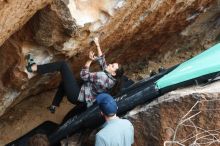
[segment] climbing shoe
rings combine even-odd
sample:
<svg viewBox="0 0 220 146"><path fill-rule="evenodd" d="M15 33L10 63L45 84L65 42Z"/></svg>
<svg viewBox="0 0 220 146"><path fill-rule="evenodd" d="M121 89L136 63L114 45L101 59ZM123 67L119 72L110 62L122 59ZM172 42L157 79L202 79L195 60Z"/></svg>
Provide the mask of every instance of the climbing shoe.
<svg viewBox="0 0 220 146"><path fill-rule="evenodd" d="M32 67L32 65L36 64L34 60L32 55L31 54L27 54L26 58L27 64L26 68L28 72L33 72Z"/></svg>
<svg viewBox="0 0 220 146"><path fill-rule="evenodd" d="M56 106L52 105L46 108L52 113L55 113L56 109Z"/></svg>

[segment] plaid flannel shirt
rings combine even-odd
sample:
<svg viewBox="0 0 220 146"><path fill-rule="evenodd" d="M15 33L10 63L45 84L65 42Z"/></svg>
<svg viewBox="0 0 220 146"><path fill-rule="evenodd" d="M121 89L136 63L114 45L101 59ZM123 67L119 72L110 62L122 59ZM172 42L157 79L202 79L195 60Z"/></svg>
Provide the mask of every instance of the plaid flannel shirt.
<svg viewBox="0 0 220 146"><path fill-rule="evenodd" d="M84 102L84 100L87 104L87 107L90 107L95 101L96 96L100 93L105 92L114 86L116 80L108 73L104 71L107 66L106 64L105 57L104 55L101 56L96 59L96 60L102 68L102 71L98 72L89 72L89 68L83 68L80 73L80 76L84 82L84 83L81 88L78 99L79 101Z"/></svg>

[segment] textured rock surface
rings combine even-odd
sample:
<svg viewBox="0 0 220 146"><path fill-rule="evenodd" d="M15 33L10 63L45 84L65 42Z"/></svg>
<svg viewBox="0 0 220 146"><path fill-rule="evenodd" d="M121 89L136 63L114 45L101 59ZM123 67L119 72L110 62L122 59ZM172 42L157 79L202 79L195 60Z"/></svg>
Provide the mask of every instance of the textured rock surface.
<svg viewBox="0 0 220 146"><path fill-rule="evenodd" d="M182 0L178 1L174 0L165 0L159 1L150 0L146 1L127 1L126 5L118 12L119 14L111 20L109 24L103 29L102 33L106 35L103 36L103 47L111 47L112 49L111 53L118 54L118 58L123 58L125 55L127 58L125 62L130 62L144 56L153 56L157 53L161 53L166 50L174 47L178 47L175 41L187 39L187 37L183 37L181 33L188 25L194 23L196 19L203 13L210 4L215 1L205 0L200 1L198 0L188 1Z"/></svg>
<svg viewBox="0 0 220 146"><path fill-rule="evenodd" d="M157 100L153 102L146 106L144 106L139 109L138 108L133 111L135 114L129 118L133 122L136 129L135 132L135 137L136 141L135 145L146 145L150 146L163 145L165 144L167 146L171 143L175 145L181 145L179 144L190 145L198 145L204 143L212 145L219 145L219 136L218 132L219 126L219 94L219 83L217 83L206 87L203 89L197 87L193 87L193 89L188 89L178 90L165 95L161 97ZM132 111L130 114L132 115ZM217 139L213 138L216 137Z"/></svg>
<svg viewBox="0 0 220 146"><path fill-rule="evenodd" d="M68 113L68 112L73 106L72 104L65 99L64 100L61 104L60 106L61 108L56 109L56 114L52 114L47 110L48 104L49 106L52 101L53 97L55 93L55 90L45 92L36 96L34 96L23 101L18 104L12 108L5 114L0 118L0 146L3 146L12 141L27 133L29 131L36 127L40 124L46 121L52 121L56 123L58 123L62 122L63 116Z"/></svg>
<svg viewBox="0 0 220 146"><path fill-rule="evenodd" d="M52 1L50 0L21 0L23 1L17 0L1 0L0 3L0 17L1 15L0 22L0 34L1 32L0 41L0 46L2 45L4 41L8 39L11 35L22 27L36 12L38 10L44 7Z"/></svg>
<svg viewBox="0 0 220 146"><path fill-rule="evenodd" d="M217 82L204 87L194 86L189 88L177 90L164 95L160 97L152 102L148 104L137 107L131 111L125 116L133 123L135 130L135 146L161 146L163 145L168 146L172 144L176 146L181 145L186 145L190 146L199 145L210 145L212 146L219 145L220 136L219 132L220 124L219 120L220 120L219 114L220 94L219 95L220 82ZM72 146L80 145L94 145L95 134L97 130L87 131L85 135L81 136L81 142L79 142L79 135L75 135L69 139L68 143ZM63 145L67 141L63 140ZM82 140L82 136L84 139Z"/></svg>
<svg viewBox="0 0 220 146"><path fill-rule="evenodd" d="M0 41L1 46L0 49L0 79L0 116L4 113L6 109L18 103L25 98L29 96L34 95L52 88L56 88L59 78L57 75L53 75L37 76L33 74L28 74L25 70L25 56L29 51L35 56L37 63L41 64L61 59L69 60L75 73L78 72L87 58L88 51L95 48L90 46L90 42L95 35L101 37L101 45L104 49L108 62L116 61L126 64L126 69L132 71L133 66L141 62L147 65L148 68L158 66L157 64L161 64L166 66L170 66L180 62L172 60L172 56L183 50L193 51L194 48L200 48L200 51L206 49L219 40L219 12L217 0L165 0L159 1L147 0L107 1L103 0L99 1L87 0L74 0L34 1L17 1L5 0L0 2L0 13L2 17L0 19L0 30L1 34ZM183 57L181 61L188 58Z"/></svg>

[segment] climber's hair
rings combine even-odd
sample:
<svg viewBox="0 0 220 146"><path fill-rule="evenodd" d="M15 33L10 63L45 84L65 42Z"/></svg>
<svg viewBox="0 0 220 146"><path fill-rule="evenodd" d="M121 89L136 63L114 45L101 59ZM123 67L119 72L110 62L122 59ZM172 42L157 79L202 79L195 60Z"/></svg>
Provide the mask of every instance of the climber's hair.
<svg viewBox="0 0 220 146"><path fill-rule="evenodd" d="M44 134L38 134L34 135L30 138L28 142L28 146L50 146L49 143L49 141L46 135Z"/></svg>
<svg viewBox="0 0 220 146"><path fill-rule="evenodd" d="M116 82L112 89L110 89L110 93L112 96L116 96L121 90L123 82L124 69L122 65L118 63L119 68L115 71L116 75L114 76L113 76L116 80Z"/></svg>

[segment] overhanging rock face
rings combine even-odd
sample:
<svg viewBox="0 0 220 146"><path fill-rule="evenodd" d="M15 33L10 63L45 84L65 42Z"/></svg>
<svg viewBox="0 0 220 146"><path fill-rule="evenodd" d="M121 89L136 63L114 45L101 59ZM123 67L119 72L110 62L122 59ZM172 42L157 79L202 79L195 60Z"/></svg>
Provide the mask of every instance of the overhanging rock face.
<svg viewBox="0 0 220 146"><path fill-rule="evenodd" d="M0 23L0 34L1 32L0 41L0 47L4 42L4 41L8 39L11 35L22 27L38 10L44 7L48 4L51 3L51 0L21 0L23 1L17 0L1 0L0 3L0 16L1 14Z"/></svg>
<svg viewBox="0 0 220 146"><path fill-rule="evenodd" d="M83 52L83 48L89 45L93 36L98 34L98 30L106 23L119 7L123 5L123 1L113 1L109 2L101 1L99 3L90 1L76 1L72 0L68 1L63 0L55 0L53 1L26 1L22 2L2 1L1 4L2 8L0 12L3 16L0 21L1 31L2 33L0 41L2 45L0 49L1 55L1 61L0 66L3 68L0 72L1 81L0 86L1 99L0 114L1 115L5 112L6 108L19 102L26 97L56 87L59 78L55 76L51 78L51 75L40 77L35 77L35 74L29 74L25 69L25 56L28 52L33 54L37 63L40 64L47 63L62 58L62 59L67 58L68 59L75 55L79 52ZM13 21L8 21L8 14ZM14 34L10 36L13 32Z"/></svg>
<svg viewBox="0 0 220 146"><path fill-rule="evenodd" d="M38 64L41 64L57 60L64 59L68 60L73 68L74 72L78 72L87 58L88 51L95 48L89 44L94 36L99 36L101 41L101 45L104 49L108 62L116 61L124 64L128 64L144 58L148 59L159 54L162 54L168 50L177 49L181 46L187 44L187 49L194 46L198 41L191 41L191 37L195 37L194 33L188 33L195 28L194 24L201 29L195 33L202 38L200 39L207 40L198 43L205 49L211 46L204 46L209 45L215 42L220 30L215 28L219 28L218 9L211 11L218 6L217 0L164 0L160 1L150 0L130 0L98 1L86 0L82 1L78 0L62 0L46 1L42 0L34 1L19 1L5 0L0 2L0 30L1 34L0 39L0 79L0 116L4 113L6 109L27 97L44 91L56 87L59 80L59 76L55 75L35 76L37 75L27 73L25 69L25 55L29 52L33 54ZM202 24L208 24L204 28ZM211 32L212 38L209 37ZM186 40L190 41L189 44Z"/></svg>

